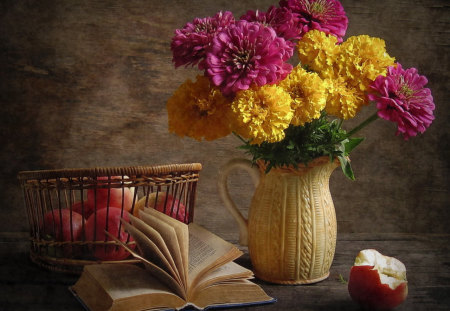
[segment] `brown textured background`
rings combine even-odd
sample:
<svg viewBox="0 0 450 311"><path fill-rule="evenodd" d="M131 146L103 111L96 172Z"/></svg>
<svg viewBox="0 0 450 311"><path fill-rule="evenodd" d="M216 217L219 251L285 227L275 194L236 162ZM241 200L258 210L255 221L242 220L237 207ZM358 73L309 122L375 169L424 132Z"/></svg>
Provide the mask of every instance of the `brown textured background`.
<svg viewBox="0 0 450 311"><path fill-rule="evenodd" d="M0 5L0 132L1 137L0 206L1 231L28 231L21 192L15 177L20 170L201 162L204 166L198 190L196 221L227 238L235 238L237 227L222 206L215 185L218 168L230 159L245 156L237 147L240 143L232 136L212 142L197 142L190 139L181 139L168 133L165 103L174 90L188 77L194 77L199 71L192 69L174 69L171 63L170 40L175 30L194 18L214 15L218 10L231 10L237 18L250 9L266 10L275 0L205 0L93 1L1 0ZM450 233L449 190L449 106L450 2L445 0L360 0L356 1L344 0L343 4L349 18L347 36L365 34L385 39L388 52L406 67L416 67L429 78L436 105L436 120L425 134L406 142L395 136L395 126L380 119L362 132L368 139L351 155L357 179L354 183L346 180L338 169L331 177L331 188L337 213L339 232L419 232ZM248 176L236 172L230 182L233 196L245 212L253 190ZM356 123L373 112L374 107L368 107L358 116Z"/></svg>

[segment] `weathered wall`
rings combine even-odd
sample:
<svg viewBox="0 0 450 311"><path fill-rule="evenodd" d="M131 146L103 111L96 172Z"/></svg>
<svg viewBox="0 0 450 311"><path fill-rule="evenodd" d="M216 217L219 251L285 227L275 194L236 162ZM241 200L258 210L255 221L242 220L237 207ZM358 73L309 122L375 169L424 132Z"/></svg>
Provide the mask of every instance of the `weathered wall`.
<svg viewBox="0 0 450 311"><path fill-rule="evenodd" d="M232 136L212 142L197 142L190 139L181 139L168 133L165 103L172 93L187 77L194 77L198 72L192 69L174 69L171 63L170 41L174 30L194 18L214 15L218 10L230 10L238 17L248 9L266 10L273 2L269 0L230 0L102 1L21 1L9 0L0 3L0 131L1 135L0 172L0 217L3 231L26 231L27 227L21 193L16 180L17 171L32 169L201 162L204 166L198 191L196 220L211 229L218 228L225 236L232 236L237 228L220 203L215 186L218 168L232 158L245 156L237 147L240 143ZM429 78L436 105L436 120L425 134L406 142L394 135L395 125L380 120L362 132L368 138L352 155L353 165L357 178L355 182L347 181L338 169L332 176L331 187L337 212L339 232L450 232L449 193L448 98L450 39L449 29L450 13L449 2L444 0L375 1L367 0L343 0L350 22L347 35L368 34L386 39L387 51L406 67L416 67ZM243 208L248 204L253 189L247 176L236 172L231 183L233 196ZM370 106L356 120L360 121L375 110Z"/></svg>

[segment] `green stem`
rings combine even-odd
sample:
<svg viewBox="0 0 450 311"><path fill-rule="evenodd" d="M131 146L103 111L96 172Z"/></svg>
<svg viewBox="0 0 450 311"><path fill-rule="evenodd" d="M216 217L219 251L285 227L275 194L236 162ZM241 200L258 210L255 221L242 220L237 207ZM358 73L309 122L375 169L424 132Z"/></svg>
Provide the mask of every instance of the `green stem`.
<svg viewBox="0 0 450 311"><path fill-rule="evenodd" d="M234 136L238 138L242 143L246 144L247 142L239 135L235 132L233 130L232 134L233 132Z"/></svg>
<svg viewBox="0 0 450 311"><path fill-rule="evenodd" d="M346 136L347 138L350 137L359 131L363 128L370 124L372 122L379 118L378 117L377 112L376 112L360 124L350 131L348 132Z"/></svg>

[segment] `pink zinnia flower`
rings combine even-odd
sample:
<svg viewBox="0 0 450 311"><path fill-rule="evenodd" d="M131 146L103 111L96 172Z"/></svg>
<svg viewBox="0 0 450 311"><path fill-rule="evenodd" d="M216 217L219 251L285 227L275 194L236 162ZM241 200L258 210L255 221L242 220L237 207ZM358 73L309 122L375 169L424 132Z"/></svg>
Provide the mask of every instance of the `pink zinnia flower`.
<svg viewBox="0 0 450 311"><path fill-rule="evenodd" d="M298 16L299 22L302 27L302 35L313 29L319 30L337 37L339 42L341 43L348 26L348 19L343 7L339 1L335 0L281 0L279 3L281 7L287 7Z"/></svg>
<svg viewBox="0 0 450 311"><path fill-rule="evenodd" d="M397 67L392 66L388 67L388 72L386 77L382 76L377 77L370 87L377 94L369 94L369 99L376 102L379 117L397 123L397 135L403 134L405 140L409 140L409 137L416 136L418 132L423 133L428 128L434 119L433 111L435 107L430 89L424 87L428 82L425 76L419 75L416 68L412 68L405 70L402 68L401 64L397 63Z"/></svg>
<svg viewBox="0 0 450 311"><path fill-rule="evenodd" d="M171 49L173 53L173 61L176 67L184 65L195 65L199 62L199 68L204 70L204 59L206 55L206 51L215 35L226 27L234 23L235 20L231 12L225 11L227 12L219 12L213 17L199 18L195 18L192 23L188 23L181 29L177 29L171 43Z"/></svg>
<svg viewBox="0 0 450 311"><path fill-rule="evenodd" d="M299 23L298 17L292 11L287 8L279 8L272 6L266 11L268 12L263 12L250 10L244 15L239 19L244 20L251 22L257 22L263 24L263 25L272 27L274 29L278 36L284 38L286 41L300 39L300 33L302 32L302 28Z"/></svg>
<svg viewBox="0 0 450 311"><path fill-rule="evenodd" d="M235 23L218 34L213 40L212 46L207 53L206 60L207 67L206 73L211 79L214 85L219 86L225 95L230 95L234 92L247 89L253 84L260 86L267 84L273 84L285 78L292 69L292 65L285 62L293 55L293 48L282 38L277 36L273 29L258 23L253 23L242 20Z"/></svg>

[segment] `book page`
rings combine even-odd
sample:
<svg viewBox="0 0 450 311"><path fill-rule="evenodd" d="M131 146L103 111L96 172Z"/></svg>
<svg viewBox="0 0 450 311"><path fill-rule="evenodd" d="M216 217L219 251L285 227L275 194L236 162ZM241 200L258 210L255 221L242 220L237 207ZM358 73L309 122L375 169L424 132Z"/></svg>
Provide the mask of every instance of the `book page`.
<svg viewBox="0 0 450 311"><path fill-rule="evenodd" d="M113 303L113 300L107 292L95 278L89 273L85 269L81 276L73 286L69 287L69 290L74 294L76 298L82 301L83 305L90 310L106 310L110 309Z"/></svg>
<svg viewBox="0 0 450 311"><path fill-rule="evenodd" d="M164 270L174 278L180 285L184 287L181 281L178 273L173 267L155 243L150 239L136 226L125 221L122 222L122 223L126 231L132 236L136 243L143 257ZM136 219L134 223L138 223ZM130 218L132 217L130 214Z"/></svg>
<svg viewBox="0 0 450 311"><path fill-rule="evenodd" d="M175 277L180 281L180 284L185 284L183 279L178 271L182 269L181 259L179 258L173 259L172 255L160 233L151 227L140 219L130 214L129 217L132 225L140 231L154 243L158 250L155 252L160 252L175 273Z"/></svg>
<svg viewBox="0 0 450 311"><path fill-rule="evenodd" d="M189 289L194 288L202 276L211 271L226 263L234 260L242 255L242 253L238 248L207 230L193 223L188 225L189 229Z"/></svg>
<svg viewBox="0 0 450 311"><path fill-rule="evenodd" d="M138 266L130 264L99 264L85 266L82 276L72 288L76 295L92 310L140 310L144 307L158 307L160 308L164 306L179 307L184 305L185 301L179 297L173 294L169 288L165 286L155 278L148 272ZM102 293L106 294L109 299L105 299Z"/></svg>
<svg viewBox="0 0 450 311"><path fill-rule="evenodd" d="M198 292L190 301L194 306L203 309L210 306L234 306L268 303L276 301L272 297L268 296L260 286L247 280L240 280L235 282L229 283L225 282L212 285Z"/></svg>
<svg viewBox="0 0 450 311"><path fill-rule="evenodd" d="M180 285L180 283L169 274L165 270L153 263L147 259L141 256L135 251L114 236L106 232L106 233L111 239L115 241L130 253L134 257L142 262L145 266L147 270L161 282L166 285L176 294L185 300L187 297L187 292L184 286Z"/></svg>
<svg viewBox="0 0 450 311"><path fill-rule="evenodd" d="M177 220L167 215L152 208L145 208L140 211L140 217L143 221L147 223L159 232L160 232L164 240L168 246L171 252L174 259L179 258L183 267L180 271L181 276L184 277L185 283L187 288L188 270L188 254L189 240L188 225ZM175 254L176 249L172 250L172 246L168 239L175 239L167 235L162 234L167 232L160 230L170 230L164 228L171 228L175 233L177 244L176 243L178 250Z"/></svg>
<svg viewBox="0 0 450 311"><path fill-rule="evenodd" d="M121 299L126 297L135 296L146 293L155 292L171 292L171 290L156 279L149 273L136 265L128 264L121 264L117 265L109 264L102 265L102 264L98 267L88 267L89 272L101 285L109 294L113 300Z"/></svg>
<svg viewBox="0 0 450 311"><path fill-rule="evenodd" d="M218 268L207 273L203 276L194 290L199 291L206 287L207 287L215 283L224 282L222 281L232 282L243 279L249 279L253 278L253 272L250 270L232 261L218 267Z"/></svg>

